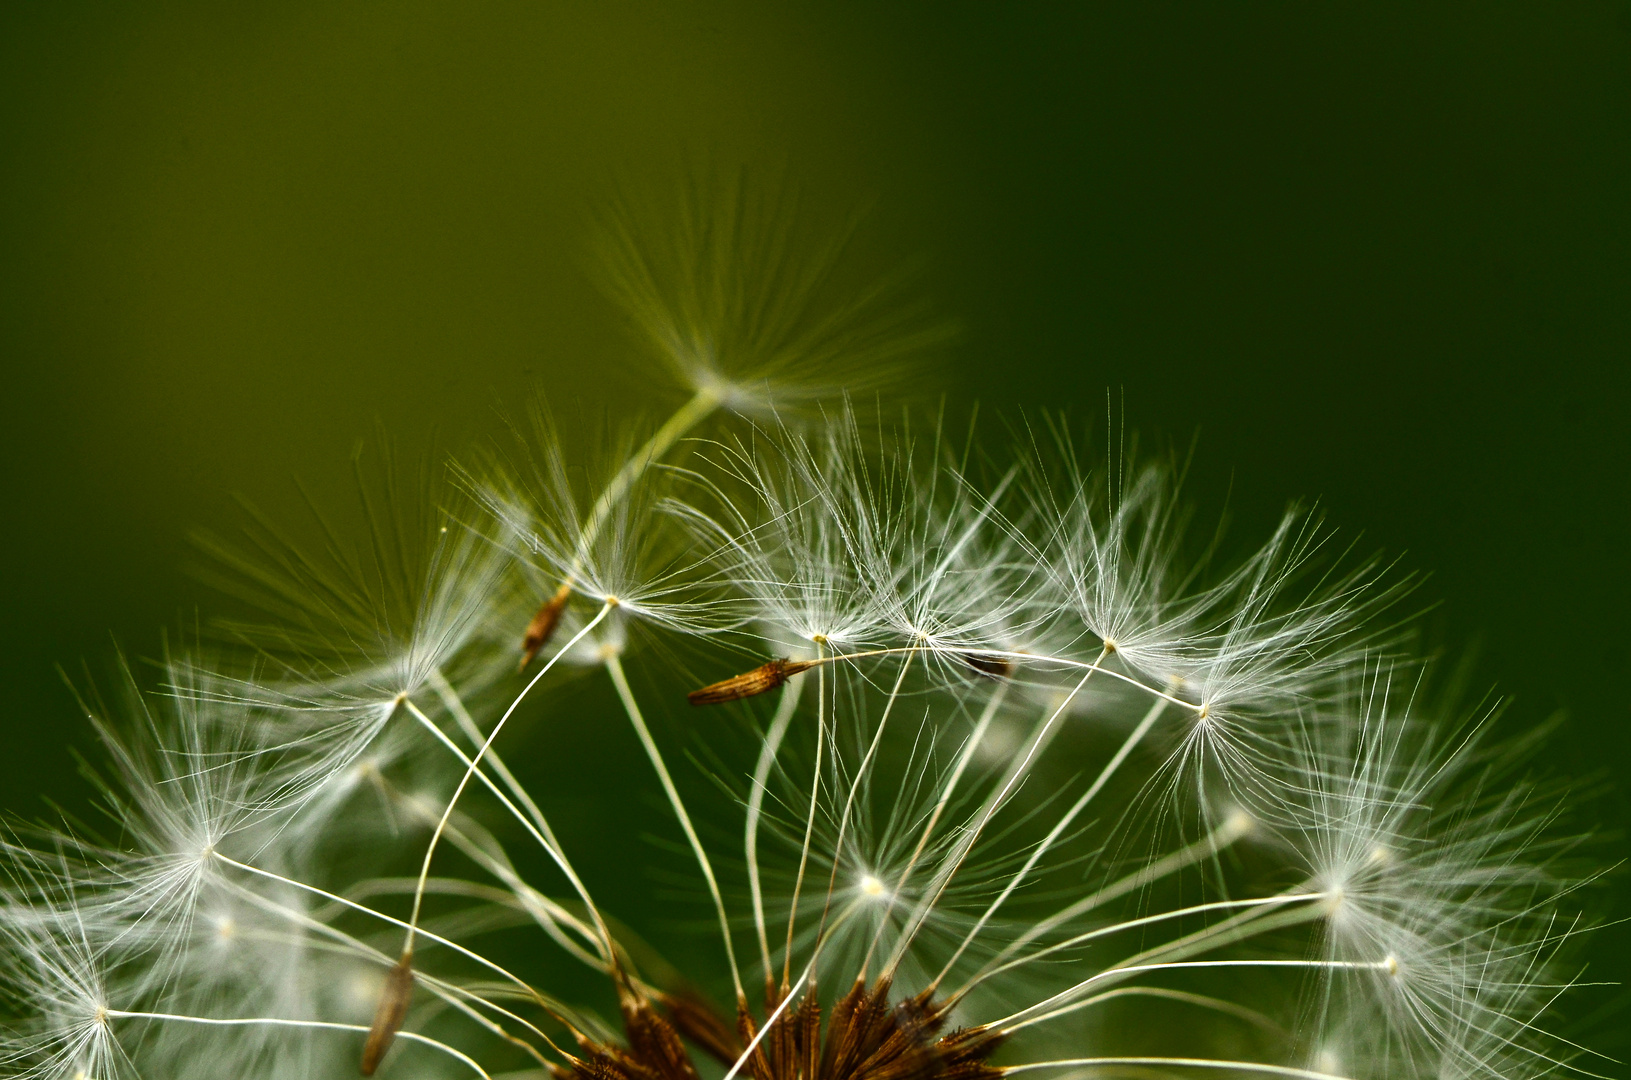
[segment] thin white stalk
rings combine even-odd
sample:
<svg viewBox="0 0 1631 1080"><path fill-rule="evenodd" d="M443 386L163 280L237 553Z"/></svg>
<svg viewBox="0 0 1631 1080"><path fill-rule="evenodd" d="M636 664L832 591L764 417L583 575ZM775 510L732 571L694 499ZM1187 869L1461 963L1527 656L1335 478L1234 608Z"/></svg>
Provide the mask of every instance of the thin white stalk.
<svg viewBox="0 0 1631 1080"><path fill-rule="evenodd" d="M524 815L522 809L478 766L473 774L529 833L559 865L565 858L546 820L540 823L541 814L535 818L531 813ZM409 713L468 769L472 766L474 759L455 743L421 710L410 699L403 702ZM480 738L478 733L477 744L479 748Z"/></svg>
<svg viewBox="0 0 1631 1080"><path fill-rule="evenodd" d="M1271 968L1317 970L1364 970L1390 972L1397 970L1397 961L1390 957L1380 961L1356 961L1261 959L1182 961L1120 966L1106 970L1088 978L1067 989L986 1026L1000 1030L1006 1035L1078 1010L1084 1006L1084 1001L1073 1001L1058 1008L1021 1020L1030 1013L1061 1001L1067 1001L1091 985L1107 978L1159 971L1216 968Z"/></svg>
<svg viewBox="0 0 1631 1080"><path fill-rule="evenodd" d="M762 957L766 986L773 984L772 959L768 942L758 858L758 833L768 777L797 707L803 680L796 675L784 688L775 714L765 736L754 772L748 800L744 830L744 845L755 926Z"/></svg>
<svg viewBox="0 0 1631 1080"><path fill-rule="evenodd" d="M982 742L989 727L1006 696L1007 684L1003 683L993 692L966 743L963 751L954 767L907 863L896 883L891 896L900 896L917 864L966 769ZM922 918L926 918L927 910L920 905L913 913L901 940L908 943L914 935ZM886 973L893 972L904 954L904 946L898 945L885 969ZM868 952L868 959L880 940L888 921L881 921Z"/></svg>
<svg viewBox="0 0 1631 1080"><path fill-rule="evenodd" d="M469 781L476 771L481 759L527 694L577 642L595 628L616 605L609 600L600 610L563 648L550 658L510 704L471 761L448 803L427 847L419 876L421 884L428 876L434 852L447 821ZM423 892L422 887L416 893L403 948L403 956L411 955L414 938L422 904ZM608 935L608 949L610 953L610 944Z"/></svg>
<svg viewBox="0 0 1631 1080"><path fill-rule="evenodd" d="M877 729L865 755L857 768L849 789L841 816L837 838L834 848L833 865L829 880L821 921L818 925L817 944L810 963L813 968L824 939L821 932L825 925L843 852L843 845L852 809L860 786L868 771L872 759L876 753L914 654L908 653L905 657L881 715Z"/></svg>
<svg viewBox="0 0 1631 1080"><path fill-rule="evenodd" d="M1098 1057L1092 1058L1063 1059L1003 1067L1005 1075L1047 1068L1078 1068L1112 1066L1156 1066L1227 1070L1297 1078L1301 1080L1352 1080L1345 1076L1301 1068L1234 1060L1169 1057Z"/></svg>
<svg viewBox="0 0 1631 1080"><path fill-rule="evenodd" d="M263 1017L245 1018L211 1018L169 1013L105 1009L99 1014L107 1018L140 1019L217 1026L270 1026L355 1032L366 1034L370 1031L369 1026L334 1022ZM407 1031L398 1031L395 1037L433 1047L461 1061L485 1080L493 1079L477 1062L452 1046L430 1037Z"/></svg>
<svg viewBox="0 0 1631 1080"><path fill-rule="evenodd" d="M527 886L512 874L505 876L492 869L493 860L469 842L459 847L460 832L451 824L445 835L447 840L505 883L505 887L481 884L456 878L428 878L426 885L426 895L451 895L477 899L512 909L529 917L570 954L595 970L605 974L608 970L604 962L564 934L560 924L568 926L593 945L599 944L592 928L574 917L557 903ZM349 891L352 898L409 893L417 886L415 878L380 878L367 881Z"/></svg>
<svg viewBox="0 0 1631 1080"><path fill-rule="evenodd" d="M593 505L581 531L568 584L580 573L587 560L589 549L593 546L616 504L652 463L664 455L684 435L718 408L721 400L718 390L703 388L696 391L691 399L674 412L650 438L624 462Z"/></svg>
<svg viewBox="0 0 1631 1080"><path fill-rule="evenodd" d="M1155 698L1198 714L1208 710L1208 704L1189 702L1158 689L1132 676L1102 665L1105 653L1093 662L1027 651L1004 650L991 648L963 649L948 649L944 646L920 643L834 655L819 662L823 665L882 656L911 654L928 651L949 651L955 653L975 653L980 656L1010 660L1017 664L1050 665L1071 670L1096 672L1141 690Z"/></svg>
<svg viewBox="0 0 1631 1080"><path fill-rule="evenodd" d="M475 863L510 888L508 896L522 906L563 949L597 971L608 972L613 968L605 952L606 942L596 927L585 923L547 896L524 882L509 863L501 848L495 854L485 849L451 821L444 832L444 838ZM564 934L561 925L571 928L602 955L594 956ZM413 812L423 810L415 802L398 794ZM406 879L406 891L411 892L417 885L417 879ZM428 824L434 820L434 813L421 812L422 819ZM589 909L599 923L599 916L592 903L586 900Z"/></svg>
<svg viewBox="0 0 1631 1080"><path fill-rule="evenodd" d="M1139 689L1164 702L1197 713L1207 708L1206 703L1198 704L1189 702L1153 687L1129 675L1101 666L1102 660L1090 663L1069 658L1048 656L1024 652L981 649L980 655L1008 659L1017 663L1040 662L1057 665L1069 669L1094 671Z"/></svg>
<svg viewBox="0 0 1631 1080"><path fill-rule="evenodd" d="M495 749L489 749L486 756L494 771L504 782L514 797L527 811L536 826L552 844L559 845L546 819L530 795L509 770ZM432 687L461 728L477 747L483 743L483 736L455 689L439 669L432 669L430 680Z"/></svg>
<svg viewBox="0 0 1631 1080"><path fill-rule="evenodd" d="M604 961L609 964L613 955L609 932L588 890L556 841L545 821L543 832L532 822L521 811L472 759L420 710L409 700L404 700L410 714L469 769L527 831L563 873L585 904L595 922L600 938L595 944L603 952ZM412 808L418 805L411 800L406 800ZM446 825L444 820L440 826L445 831ZM431 815L426 813L425 817L428 823ZM506 875L494 873L502 878Z"/></svg>
<svg viewBox="0 0 1631 1080"><path fill-rule="evenodd" d="M817 667L817 673L816 750L811 782L810 804L806 816L806 827L801 845L800 857L789 909L782 980L783 986L788 986L798 905L811 847L821 782L822 757L825 739L826 691L824 667ZM823 643L817 642L818 655L825 650Z"/></svg>
<svg viewBox="0 0 1631 1080"><path fill-rule="evenodd" d="M1131 986L1117 988L1093 996L1080 1003L1083 1009L1108 1001L1133 996L1157 998L1193 1005L1239 1019L1280 1037L1286 1037L1287 1033L1284 1028L1262 1012L1220 998L1162 987Z"/></svg>
<svg viewBox="0 0 1631 1080"><path fill-rule="evenodd" d="M415 978L440 999L484 1029L525 1052L546 1069L554 1066L538 1047L525 1039L509 1032L498 1022L480 1012L476 1004L529 1030L564 1059L568 1057L565 1051L537 1026L516 1013L472 991L453 983L416 971ZM559 1020L560 1014L545 1006Z"/></svg>
<svg viewBox="0 0 1631 1080"><path fill-rule="evenodd" d="M954 995L960 997L988 974L990 969L1003 963L1026 945L1061 925L1099 906L1209 857L1251 831L1252 823L1247 815L1239 814L1232 817L1207 836L1156 861L1088 896L1076 901L1052 915L1032 925L995 955L981 971L972 976Z"/></svg>
<svg viewBox="0 0 1631 1080"><path fill-rule="evenodd" d="M1059 821L965 935L962 941L930 985L937 988L992 917L1079 813L1098 792L1153 722L1163 705L1159 701L1103 770L1093 785ZM1095 664L1087 670L1068 696L1059 703L998 796L988 804L988 809L973 834L965 841L957 863L942 880L942 890L971 850L975 841L997 811L1005 802L1015 783L1028 773L1032 761L1053 726L1099 667ZM905 946L897 946L897 953Z"/></svg>
<svg viewBox="0 0 1631 1080"><path fill-rule="evenodd" d="M1315 905L1291 910L1273 911L1266 908L1253 908L1242 911L1213 925L1176 939L1153 946L1115 965L1118 969L1158 959L1175 960L1196 955L1281 928L1303 924L1326 916L1328 912Z"/></svg>
<svg viewBox="0 0 1631 1080"><path fill-rule="evenodd" d="M407 928L410 924L365 905L298 880L289 878L216 853L214 858L243 871L320 897L331 902L399 927ZM464 956L514 984L536 1001L542 996L529 984L500 965L464 946L426 930L416 929L417 934Z"/></svg>
<svg viewBox="0 0 1631 1080"><path fill-rule="evenodd" d="M1273 907L1328 898L1330 893L1297 893L1284 895L1228 901L1217 901L1175 909L1101 927L1074 936L1025 956L1014 959L983 973L970 981L965 990L988 978L1068 948L1117 933L1185 916L1216 911Z"/></svg>
<svg viewBox="0 0 1631 1080"><path fill-rule="evenodd" d="M812 968L807 966L797 981L784 996L782 1000L771 1013L742 1053L725 1075L723 1080L733 1080L765 1036L772 1028L779 1017L789 1006L798 990L802 987L810 975Z"/></svg>
<svg viewBox="0 0 1631 1080"><path fill-rule="evenodd" d="M480 1013L469 1002L475 1002L533 1032L555 1051L566 1056L548 1035L527 1019L469 990L416 970L413 977L440 999L479 1025L504 1039L524 1048L542 1064L549 1065L534 1045L512 1035L496 1022ZM331 944L309 943L314 947L324 947L350 956L362 955L387 966L392 962L383 952L306 913L276 902L240 885L231 884L234 893L253 903L262 910L332 939ZM555 1007L534 991L531 998L553 1012Z"/></svg>
<svg viewBox="0 0 1631 1080"><path fill-rule="evenodd" d="M604 662L632 724L654 768L700 866L715 906L721 933L738 1001L745 1000L731 935L730 926L719 887L713 869L660 752L646 724L628 683L618 656L613 652L607 655Z"/></svg>
<svg viewBox="0 0 1631 1080"><path fill-rule="evenodd" d="M895 947L891 964L898 963L959 871L988 823L1001 808L1028 766L1051 738L1054 723L1069 700L1068 695L1045 713L1024 741L1025 751L1018 759L1009 762L1002 779L986 796L975 815L976 825L964 830L950 856L942 861L933 879L908 920L908 932L902 934Z"/></svg>

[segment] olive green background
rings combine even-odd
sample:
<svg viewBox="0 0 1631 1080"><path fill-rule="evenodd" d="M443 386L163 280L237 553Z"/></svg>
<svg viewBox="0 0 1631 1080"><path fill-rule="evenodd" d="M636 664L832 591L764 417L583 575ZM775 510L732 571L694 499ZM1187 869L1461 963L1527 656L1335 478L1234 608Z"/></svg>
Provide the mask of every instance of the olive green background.
<svg viewBox="0 0 1631 1080"><path fill-rule="evenodd" d="M1631 759L1627 552L1631 327L1631 4L1562 4L448 4L7 4L0 13L0 444L3 466L0 807L37 814L41 795L81 799L67 749L87 736L53 664L106 671L114 640L139 657L156 652L160 629L215 603L186 571L192 526L230 527L234 491L279 516L297 508L296 474L322 499L345 491L351 446L379 417L404 447L465 446L533 390L614 409L659 407L615 374L629 354L617 317L585 275L585 222L613 186L659 188L704 162L778 170L824 207L870 203L857 272L920 259L919 289L964 326L956 347L918 389L1001 408L1062 406L1101 417L1108 389L1131 427L1183 443L1200 433L1193 491L1232 508L1239 537L1258 536L1290 496L1317 498L1349 535L1431 573L1429 638L1451 650L1481 642L1481 679L1514 696L1512 723L1571 713L1545 753L1555 772L1620 788L1578 807L1609 857L1624 852ZM1621 991L1601 991L1568 1012L1611 1048ZM1588 979L1631 976L1624 928L1598 937ZM1623 874L1595 898L1628 914Z"/></svg>

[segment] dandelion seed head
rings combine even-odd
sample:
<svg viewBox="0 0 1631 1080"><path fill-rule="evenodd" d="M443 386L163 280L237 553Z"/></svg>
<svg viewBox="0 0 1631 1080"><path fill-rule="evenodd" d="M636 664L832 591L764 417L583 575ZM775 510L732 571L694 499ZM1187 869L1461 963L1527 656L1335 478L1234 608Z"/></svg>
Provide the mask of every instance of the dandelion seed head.
<svg viewBox="0 0 1631 1080"><path fill-rule="evenodd" d="M27 1077L221 1074L317 1076L357 1067L424 1053L477 1076L523 1064L580 1080L689 1075L693 1051L750 1080L795 1080L817 1062L832 1080L996 1080L995 1051L1018 1069L1156 1068L1179 1060L1238 1073L1297 1069L1393 1079L1528 1075L1561 1069L1575 1049L1545 1035L1558 955L1577 933L1542 791L1481 745L1481 720L1448 718L1427 691L1430 669L1380 615L1401 591L1379 562L1347 559L1317 516L1295 509L1239 563L1188 545L1175 463L1136 455L1097 464L1062 420L1033 424L1012 462L982 456L942 419L891 429L846 405L807 426L768 412L688 444L717 411L758 407L744 383L784 374L735 349L776 335L712 336L705 315L644 295L646 327L699 395L667 421L633 426L592 450L589 468L547 412L508 449L460 468L455 509L414 530L370 529L373 552L326 576L296 558L254 578L287 626L244 629L249 657L199 648L167 661L157 696L124 679L114 708L87 695L110 764L100 779L109 837L63 826L0 839L0 987L24 1019L0 1038L0 1067ZM634 774L575 737L539 748L506 722L523 703L551 699L567 674L608 679L644 758ZM624 921L620 825L626 804L656 851L674 917L641 941ZM510 944L528 933L605 983L620 1010L609 1020L533 981L554 968ZM674 943L693 900L720 947L714 967ZM570 786L527 783L537 762L593 776L593 799L568 802ZM675 689L664 670L731 663L699 689ZM575 863L585 833L609 858Z"/></svg>
<svg viewBox="0 0 1631 1080"><path fill-rule="evenodd" d="M0 996L26 1009L21 1024L0 1031L0 1063L21 1068L17 1075L28 1078L65 1076L76 1072L109 1077L120 1075L126 1058L109 1024L107 978L100 956L105 940L95 911L83 908L66 864L52 862L14 846L8 850L5 884L0 884Z"/></svg>

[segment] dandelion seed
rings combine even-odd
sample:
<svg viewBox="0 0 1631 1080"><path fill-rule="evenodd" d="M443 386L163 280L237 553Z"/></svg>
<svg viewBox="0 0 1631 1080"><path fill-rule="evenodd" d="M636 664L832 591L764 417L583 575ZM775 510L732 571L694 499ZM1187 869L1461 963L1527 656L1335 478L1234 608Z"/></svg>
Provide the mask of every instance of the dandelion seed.
<svg viewBox="0 0 1631 1080"><path fill-rule="evenodd" d="M900 274L845 289L834 288L857 221L842 222L825 237L800 236L809 219L796 196L772 179L753 180L740 176L686 187L678 201L623 199L604 220L600 241L602 286L624 309L660 376L738 413L760 413L806 406L840 392L856 393L877 389L910 374L915 360L943 344L955 333L951 324L928 317L922 305L899 301Z"/></svg>
<svg viewBox="0 0 1631 1080"><path fill-rule="evenodd" d="M404 953L388 975L384 984L361 1058L360 1070L363 1076L372 1076L403 1025L413 996L414 982L411 953Z"/></svg>
<svg viewBox="0 0 1631 1080"><path fill-rule="evenodd" d="M708 705L730 702L765 693L780 687L791 677L815 666L815 661L797 661L784 658L770 661L752 670L689 692L687 696L692 705Z"/></svg>
<svg viewBox="0 0 1631 1080"><path fill-rule="evenodd" d="M520 668L524 669L552 638L559 624L567 603L571 596L571 585L563 583L551 598L542 605L529 623L523 638L522 648L523 652Z"/></svg>

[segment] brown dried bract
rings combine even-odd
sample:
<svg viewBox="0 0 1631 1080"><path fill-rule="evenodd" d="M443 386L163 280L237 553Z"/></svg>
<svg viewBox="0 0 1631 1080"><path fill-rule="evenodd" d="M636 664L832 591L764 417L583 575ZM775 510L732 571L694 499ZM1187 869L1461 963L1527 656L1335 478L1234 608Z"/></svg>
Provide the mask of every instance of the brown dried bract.
<svg viewBox="0 0 1631 1080"><path fill-rule="evenodd" d="M698 1075L675 1027L655 1011L645 998L628 995L622 1002L625 1031L629 1045L623 1057L646 1068L663 1080L697 1080Z"/></svg>
<svg viewBox="0 0 1631 1080"><path fill-rule="evenodd" d="M404 1021L413 996L414 984L411 953L405 953L388 975L375 1013L361 1060L360 1069L362 1076L372 1076L394 1040Z"/></svg>
<svg viewBox="0 0 1631 1080"><path fill-rule="evenodd" d="M737 700L767 692L783 685L787 679L816 665L817 661L792 660L783 658L770 661L752 670L689 692L688 699L693 706L718 704Z"/></svg>
<svg viewBox="0 0 1631 1080"><path fill-rule="evenodd" d="M979 674L995 679L1007 678L1012 672L1012 663L1004 657L972 652L957 653L958 660Z"/></svg>
<svg viewBox="0 0 1631 1080"><path fill-rule="evenodd" d="M539 609L529 623L525 631L522 644L523 655L518 669L524 670L553 636L558 626L572 592L571 583L563 583L552 596Z"/></svg>
<svg viewBox="0 0 1631 1080"><path fill-rule="evenodd" d="M785 1009L745 1061L740 1074L753 1080L999 1080L1003 1071L986 1063L1001 1041L1000 1034L983 1028L959 1029L941 1036L946 1014L925 993L890 1005L891 982L882 978L869 989L860 980L835 1006L823 1032L821 1011L812 986L797 1005ZM626 1049L583 1041L584 1057L571 1059L571 1068L556 1070L557 1080L695 1080L697 1074L682 1046L681 1033L729 1068L759 1031L743 1002L734 1035L726 1021L698 1001L665 999L666 1019L642 1001L626 1002L623 1009L629 1045ZM782 1003L779 994L770 991L766 999L766 1015Z"/></svg>
<svg viewBox="0 0 1631 1080"><path fill-rule="evenodd" d="M683 1037L726 1066L733 1064L742 1051L742 1045L728 1023L707 1003L693 996L664 994L658 999L672 1024Z"/></svg>

